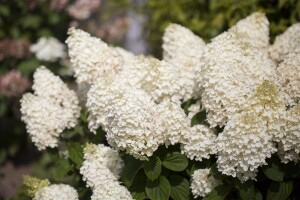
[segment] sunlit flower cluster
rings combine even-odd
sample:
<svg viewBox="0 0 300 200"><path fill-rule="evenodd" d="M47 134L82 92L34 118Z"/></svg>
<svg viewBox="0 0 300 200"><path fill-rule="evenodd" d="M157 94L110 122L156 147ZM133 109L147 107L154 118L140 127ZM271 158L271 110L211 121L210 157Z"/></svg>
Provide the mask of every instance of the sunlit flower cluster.
<svg viewBox="0 0 300 200"><path fill-rule="evenodd" d="M199 37L183 26L175 24L168 25L163 37L164 59L160 60L149 56L136 56L121 48L109 46L101 40L81 30L73 28L69 28L69 37L66 41L79 90L78 91L82 105L86 107L89 113L87 121L89 131L96 134L99 128L105 131L106 142L111 146L88 144L84 150L84 161L80 169L83 179L93 192L92 199L132 199L128 190L117 181L124 164L117 151L122 151L140 160L148 160L161 145L169 146L179 144L181 153L191 160L200 161L208 159L214 154L218 171L225 175L232 176L243 182L256 179L259 167L267 164L267 159L277 152L282 162L298 162L300 158L300 109L299 105L300 95L300 50L297 46L300 40L298 24L292 26L284 33L276 38L273 45L269 45L269 22L263 13L256 12L242 20L225 32L214 38L207 44ZM28 130L39 149L57 146L59 134L66 128L75 127L80 110L75 93L67 88L62 81L49 72L45 67L38 69L34 76L33 94L25 94L21 101L21 111ZM195 198L206 196L222 182L210 174L210 169L196 169L191 177L191 189ZM201 116L206 119L196 119ZM185 106L193 103L189 108ZM198 124L193 123L198 120Z"/></svg>
<svg viewBox="0 0 300 200"><path fill-rule="evenodd" d="M221 184L222 184L222 182L216 179L215 179L213 175L210 175L210 169L197 169L199 170L195 170L191 178L191 185L190 187L195 198L200 197L204 197L208 194L217 186Z"/></svg>
<svg viewBox="0 0 300 200"><path fill-rule="evenodd" d="M58 136L62 133L64 129L74 127L77 123L77 119L80 114L80 109L77 97L74 91L70 90L66 84L58 77L56 76L46 68L42 66L43 67L38 68L34 74L34 83L32 87L35 94L27 93L21 98L21 107L22 119L26 124L27 130L31 136L31 138L39 150L43 150L47 147L56 147L59 141Z"/></svg>
<svg viewBox="0 0 300 200"><path fill-rule="evenodd" d="M51 37L47 38L45 37L41 37L37 42L37 43L30 46L30 51L34 53L39 60L51 62L57 61L59 58L63 58L65 55L65 50L64 52L65 46L64 44L63 44L55 38Z"/></svg>
<svg viewBox="0 0 300 200"><path fill-rule="evenodd" d="M132 198L128 190L123 186L119 184L118 179L120 175L121 170L123 166L123 160L119 157L119 153L115 150L102 144L96 145L92 144L88 144L84 149L84 160L83 164L80 169L80 173L83 175L83 179L89 187L93 190L93 194L91 199L132 199Z"/></svg>

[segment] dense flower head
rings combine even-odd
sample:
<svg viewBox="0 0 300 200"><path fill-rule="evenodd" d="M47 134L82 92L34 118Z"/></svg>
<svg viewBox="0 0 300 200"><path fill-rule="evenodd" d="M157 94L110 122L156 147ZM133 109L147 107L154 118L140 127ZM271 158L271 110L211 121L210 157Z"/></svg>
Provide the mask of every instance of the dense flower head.
<svg viewBox="0 0 300 200"><path fill-rule="evenodd" d="M91 188L93 192L91 199L132 199L129 191L123 186L118 182L119 175L123 166L123 162L119 155L117 151L109 147L102 144L97 145L93 144L88 144L84 149L84 161L80 169L84 181L86 182L87 186Z"/></svg>
<svg viewBox="0 0 300 200"><path fill-rule="evenodd" d="M300 23L296 23L291 26L283 33L275 38L275 40L274 44L269 47L269 53L272 59L277 62L281 62L285 57L287 54L292 53L295 49L299 47L300 43Z"/></svg>
<svg viewBox="0 0 300 200"><path fill-rule="evenodd" d="M25 192L29 197L34 198L35 194L42 188L50 185L51 184L48 179L39 179L35 177L27 176L29 175L24 175L23 178L23 183L25 191Z"/></svg>
<svg viewBox="0 0 300 200"><path fill-rule="evenodd" d="M77 200L79 199L77 191L72 187L68 185L64 184L52 184L52 185L44 187L37 191L33 199L34 200L58 200L56 199L65 200Z"/></svg>
<svg viewBox="0 0 300 200"><path fill-rule="evenodd" d="M188 29L180 25L176 24L170 24L166 29L164 33L163 40L163 59L168 63L170 63L174 69L178 70L179 75L178 79L178 83L181 87L180 93L185 101L186 100L194 96L196 96L195 91L195 68L200 59L205 43L203 40Z"/></svg>
<svg viewBox="0 0 300 200"><path fill-rule="evenodd" d="M286 106L292 106L300 102L300 75L299 77L300 71L300 49L299 47L284 57L284 59L279 65L276 69L277 70L279 86L280 87L280 91L284 98Z"/></svg>
<svg viewBox="0 0 300 200"><path fill-rule="evenodd" d="M202 161L203 158L207 159L209 158L211 154L215 154L217 149L216 148L215 141L217 136L215 135L214 130L204 125L196 125L192 127L190 133L184 134L181 143L181 152L186 155L189 159L193 160Z"/></svg>
<svg viewBox="0 0 300 200"><path fill-rule="evenodd" d="M227 32L225 32L213 39L211 43L207 45L203 53L201 62L197 72L197 80L199 88L202 92L201 101L207 112L207 121L212 127L219 126L224 126L228 120L228 118L241 109L248 97L263 80L273 80L275 76L275 64L271 61L263 50L252 45L251 40L247 39L248 36L239 32L238 29L233 27Z"/></svg>
<svg viewBox="0 0 300 200"><path fill-rule="evenodd" d="M103 128L107 133L106 137L108 142L112 147L123 150L137 158L142 159L146 157L150 157L160 144L164 143L165 138L163 134L164 128L159 115L156 109L156 105L148 94L141 90L133 89L123 91L119 98L115 100L114 105L110 109L107 114Z"/></svg>
<svg viewBox="0 0 300 200"><path fill-rule="evenodd" d="M193 172L191 179L191 185L190 187L195 198L200 197L204 197L208 195L215 187L221 184L222 184L222 182L216 179L215 179L213 175L210 175L210 169L198 169Z"/></svg>
<svg viewBox="0 0 300 200"><path fill-rule="evenodd" d="M164 33L163 38L163 54L164 60L168 61L170 60L177 59L177 56L180 56L180 54L185 54L186 58L196 56L201 52L201 47L205 46L205 42L202 39L187 28L178 24L170 23L172 24L168 25ZM180 66L183 67L185 66Z"/></svg>
<svg viewBox="0 0 300 200"><path fill-rule="evenodd" d="M281 158L282 162L287 162L291 161L298 162L300 159L300 125L299 127L300 121L300 105L298 104L297 104L287 111L285 122L285 125L283 126L284 134L281 138L279 145L279 152L278 152Z"/></svg>
<svg viewBox="0 0 300 200"><path fill-rule="evenodd" d="M114 181L113 182L109 181L103 180L104 181L100 188L98 187L93 190L93 193L91 197L91 200L97 200L101 199L110 200L133 200L133 199L130 193L125 186L120 185L118 182Z"/></svg>
<svg viewBox="0 0 300 200"><path fill-rule="evenodd" d="M55 148L58 144L58 138L61 132L66 128L73 128L77 123L77 119L80 114L80 108L78 104L78 100L76 94L65 85L61 79L50 72L49 70L42 66L43 67L38 68L34 74L34 82L33 86L34 94L26 93L21 100L21 107L22 119L26 124L26 128L35 144L40 151L48 147Z"/></svg>
<svg viewBox="0 0 300 200"><path fill-rule="evenodd" d="M74 69L76 79L78 83L85 82L91 84L97 80L103 78L108 75L113 75L119 72L121 68L121 62L122 57L117 51L110 47L100 39L93 37L88 33L81 30L80 29L70 28L68 32L69 36L66 41L71 62L72 66Z"/></svg>
<svg viewBox="0 0 300 200"><path fill-rule="evenodd" d="M281 128L284 121L283 119L285 110L283 102L280 97L276 87L272 83L265 81L257 88L255 92L247 102L241 112L235 113L230 119L226 125L223 132L218 135L216 142L217 142L218 154L217 165L219 170L224 174L239 178L241 181L245 181L249 179L255 179L258 167L266 164L266 158L270 158L272 153L276 152L277 150L273 141L282 136Z"/></svg>
<svg viewBox="0 0 300 200"><path fill-rule="evenodd" d="M240 38L243 40L247 43L251 43L251 45L256 46L254 47L261 48L267 50L267 49L269 45L269 22L267 18L264 13L259 12L255 12L253 13L247 17L238 21L235 26L229 29L229 32L234 30L238 32L242 37Z"/></svg>
<svg viewBox="0 0 300 200"><path fill-rule="evenodd" d="M64 53L65 46L59 41L55 38L51 37L47 38L45 37L41 37L37 42L37 43L30 46L30 51L34 53L39 60L53 62L59 59L59 58L63 58L65 55L65 51Z"/></svg>
<svg viewBox="0 0 300 200"><path fill-rule="evenodd" d="M119 156L119 155L118 151L111 148L102 144L95 145L93 144L88 144L84 149L84 156L85 162L93 162L95 166L96 165L103 166L107 167L114 175L117 178L119 178L122 169L124 164L123 165L123 161Z"/></svg>
<svg viewBox="0 0 300 200"><path fill-rule="evenodd" d="M118 78L122 80L124 83L133 87L142 89L152 96L153 99L157 102L161 102L165 98L181 99L183 95L179 93L181 88L178 82L178 74L175 67L174 68L169 64L164 61L160 61L157 59L152 57L138 56L137 58L133 59L130 65L126 65L127 67L123 70Z"/></svg>
<svg viewBox="0 0 300 200"><path fill-rule="evenodd" d="M169 99L165 99L165 100L161 102L158 106L157 110L161 121L164 128L164 132L163 132L165 140L165 145L180 143L182 142L183 138L184 135L188 135L192 134L190 128L190 121L187 117L180 105L180 102L173 102Z"/></svg>

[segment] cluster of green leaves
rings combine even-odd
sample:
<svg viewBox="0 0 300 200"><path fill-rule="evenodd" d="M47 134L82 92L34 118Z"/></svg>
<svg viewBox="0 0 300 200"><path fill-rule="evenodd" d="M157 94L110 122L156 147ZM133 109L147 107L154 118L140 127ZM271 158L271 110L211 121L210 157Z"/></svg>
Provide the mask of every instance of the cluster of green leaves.
<svg viewBox="0 0 300 200"><path fill-rule="evenodd" d="M260 11L265 13L270 22L270 30L272 39L292 24L300 20L300 1L292 0L273 0L269 1L261 0L247 0L242 1L230 0L172 0L160 1L148 0L146 4L146 8L148 12L149 18L146 28L147 32L149 32L149 41L152 48L152 52L157 56L161 56L162 35L166 27L169 23L178 23L188 28L207 41L225 31L239 20L247 16L256 11Z"/></svg>
<svg viewBox="0 0 300 200"><path fill-rule="evenodd" d="M175 200L190 199L191 194L189 187L190 183L189 180L190 178L187 172L188 168L189 162L185 155L181 154L178 146L172 146L167 149L164 147L160 147L149 160L143 161L137 160L131 156L125 156L125 166L122 172L121 179L124 184L130 191L134 199L141 200L147 197L154 200L163 200L171 198Z"/></svg>

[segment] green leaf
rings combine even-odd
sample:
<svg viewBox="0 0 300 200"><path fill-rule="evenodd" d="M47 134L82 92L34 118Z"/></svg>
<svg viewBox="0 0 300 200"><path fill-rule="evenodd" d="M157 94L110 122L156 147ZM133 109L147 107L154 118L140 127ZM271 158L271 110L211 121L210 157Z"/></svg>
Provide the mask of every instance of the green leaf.
<svg viewBox="0 0 300 200"><path fill-rule="evenodd" d="M154 155L153 157L152 155L152 157L148 159L150 160L144 162L144 171L148 178L152 181L158 178L161 172L161 161L158 157Z"/></svg>
<svg viewBox="0 0 300 200"><path fill-rule="evenodd" d="M134 157L130 157L126 163L125 161L125 165L122 171L121 175L121 179L124 184L126 187L130 187L135 176L142 167L143 166L141 161L133 158Z"/></svg>
<svg viewBox="0 0 300 200"><path fill-rule="evenodd" d="M238 190L239 196L240 196L242 200L253 199L254 199L255 194L254 190L255 190L254 186L253 181L250 180L244 183L242 183L238 180L237 179L236 184Z"/></svg>
<svg viewBox="0 0 300 200"><path fill-rule="evenodd" d="M269 164L263 167L263 171L266 176L270 179L274 181L283 181L284 176L284 172L281 170L280 166L280 162L276 160L273 159Z"/></svg>
<svg viewBox="0 0 300 200"><path fill-rule="evenodd" d="M146 195L145 190L147 179L147 178L143 171L141 169L136 175L130 188L129 189L133 198L133 199L137 200L141 200L145 199Z"/></svg>
<svg viewBox="0 0 300 200"><path fill-rule="evenodd" d="M23 74L27 75L31 75L34 71L39 65L40 63L35 59L29 59L31 60L27 60L22 62L17 66L18 70L22 72Z"/></svg>
<svg viewBox="0 0 300 200"><path fill-rule="evenodd" d="M282 182L272 182L268 190L267 195L267 200L283 200L287 199L290 195L293 189L293 182L291 181L284 181Z"/></svg>
<svg viewBox="0 0 300 200"><path fill-rule="evenodd" d="M199 112L192 117L191 122L191 126L192 126L202 123L206 118L206 112L207 111L203 110Z"/></svg>
<svg viewBox="0 0 300 200"><path fill-rule="evenodd" d="M205 198L202 199L205 200L221 200L225 199L225 198L229 192L229 188L227 186L223 185L218 185L220 186L216 186Z"/></svg>
<svg viewBox="0 0 300 200"><path fill-rule="evenodd" d="M172 170L173 171L183 171L188 165L188 161L186 157L182 154L178 152L171 152L166 155L163 160L162 165L168 169Z"/></svg>
<svg viewBox="0 0 300 200"><path fill-rule="evenodd" d="M41 21L41 17L36 15L27 15L22 21L22 26L26 28L36 28L40 25Z"/></svg>
<svg viewBox="0 0 300 200"><path fill-rule="evenodd" d="M254 199L257 200L262 200L262 195L260 191L256 188L254 188L255 196L254 194Z"/></svg>
<svg viewBox="0 0 300 200"><path fill-rule="evenodd" d="M152 181L148 180L146 186L146 193L148 197L152 200L168 200L171 190L169 182L164 176L159 176L159 178L154 181Z"/></svg>
<svg viewBox="0 0 300 200"><path fill-rule="evenodd" d="M69 145L68 149L69 157L71 160L71 161L75 163L77 168L80 168L83 162L83 148L79 142L71 142Z"/></svg>
<svg viewBox="0 0 300 200"><path fill-rule="evenodd" d="M5 16L9 16L10 12L9 6L6 6L2 4L1 6L0 4L0 15Z"/></svg>
<svg viewBox="0 0 300 200"><path fill-rule="evenodd" d="M61 181L68 173L72 168L72 167L69 162L68 160L63 159L56 161L56 166L55 166L53 174L53 178L57 181Z"/></svg>
<svg viewBox="0 0 300 200"><path fill-rule="evenodd" d="M190 185L189 181L184 178L184 177L176 175L174 175L170 177L169 180L171 188L171 192L170 194L171 198L175 200L179 200L190 199L190 191L189 187Z"/></svg>

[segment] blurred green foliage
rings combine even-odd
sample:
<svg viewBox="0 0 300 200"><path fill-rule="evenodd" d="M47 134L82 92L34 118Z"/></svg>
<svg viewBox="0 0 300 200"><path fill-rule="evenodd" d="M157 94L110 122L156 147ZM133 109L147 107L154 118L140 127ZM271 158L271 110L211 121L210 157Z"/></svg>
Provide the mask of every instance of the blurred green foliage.
<svg viewBox="0 0 300 200"><path fill-rule="evenodd" d="M188 28L208 42L212 38L225 31L239 20L247 16L256 11L260 11L265 13L270 22L270 32L271 42L275 36L283 32L287 27L300 20L300 1L296 0L161 0L163 1L147 0L146 6L149 17L149 21L146 28L148 32L148 37L152 51L156 56L161 57L161 53L162 35L167 25L172 22L180 24Z"/></svg>

